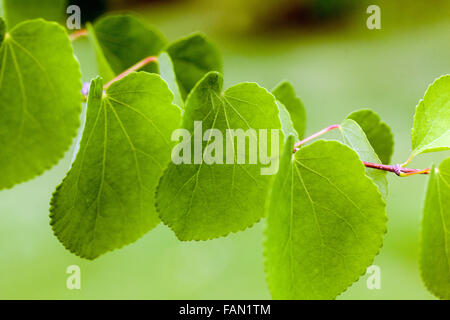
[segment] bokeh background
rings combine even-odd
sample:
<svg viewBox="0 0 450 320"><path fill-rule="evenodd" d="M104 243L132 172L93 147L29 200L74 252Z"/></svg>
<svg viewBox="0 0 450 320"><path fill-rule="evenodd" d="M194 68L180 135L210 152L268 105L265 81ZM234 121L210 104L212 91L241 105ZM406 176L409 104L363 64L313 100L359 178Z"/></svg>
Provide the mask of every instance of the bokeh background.
<svg viewBox="0 0 450 320"><path fill-rule="evenodd" d="M138 12L144 19L164 32L170 41L195 31L203 32L216 42L224 56L224 71L226 87L242 81L254 81L270 89L283 79L291 80L307 109L308 123L307 133L312 133L328 125L341 122L351 111L365 107L373 108L392 128L395 139L394 164L405 161L410 151L410 130L416 105L430 83L439 76L450 72L450 2L445 0L390 1L338 0L265 0L71 1L81 6L83 20L91 20L106 11L124 10ZM36 179L0 192L0 299L270 299L263 268L262 243L263 221L244 232L206 242L179 242L166 226L160 225L134 244L91 261L81 259L67 252L53 235L49 223L48 213L50 195L68 171L73 147L58 165ZM421 282L418 261L418 252L421 212L427 176L403 178L389 175L390 189L387 207L389 222L384 247L373 263L381 267L381 290L368 290L365 275L337 299L433 299ZM97 75L93 51L86 40L76 40L75 51L82 66L84 82ZM67 290L66 285L66 267L74 264L81 267L82 290ZM366 26L368 4L377 4L381 7L382 30L368 30ZM420 156L412 162L411 167L426 167L450 155L446 153Z"/></svg>

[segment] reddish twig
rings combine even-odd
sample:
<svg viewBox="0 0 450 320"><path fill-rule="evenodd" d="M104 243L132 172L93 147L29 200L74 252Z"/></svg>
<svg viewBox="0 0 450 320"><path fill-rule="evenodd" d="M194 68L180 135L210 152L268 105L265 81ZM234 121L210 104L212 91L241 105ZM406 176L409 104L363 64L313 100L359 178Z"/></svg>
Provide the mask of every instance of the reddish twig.
<svg viewBox="0 0 450 320"><path fill-rule="evenodd" d="M87 36L87 30L85 29L81 29L77 31L76 31L71 34L70 35L70 40L73 41L81 37Z"/></svg>
<svg viewBox="0 0 450 320"><path fill-rule="evenodd" d="M404 177L413 175L418 174L429 174L430 172L430 168L422 169L417 169L405 168L398 164L394 165L376 164L378 163L363 162L366 167L375 169L382 170L395 173L398 176Z"/></svg>
<svg viewBox="0 0 450 320"><path fill-rule="evenodd" d="M401 177L405 177L418 174L430 174L430 168L422 169L418 169L404 168L403 166L407 164L411 160L409 159L406 163L402 165L398 164L394 165L389 165L367 162L362 161L365 167L396 173L395 174ZM338 128L341 126L336 124L337 125L332 125L296 143L294 147L293 153L297 152L300 146L334 129Z"/></svg>
<svg viewBox="0 0 450 320"><path fill-rule="evenodd" d="M298 142L294 145L294 153L298 150L300 146L320 136L332 130L340 127L340 125L336 124L328 127Z"/></svg>
<svg viewBox="0 0 450 320"><path fill-rule="evenodd" d="M123 78L129 74L140 69L150 63L153 62L157 61L157 57L153 56L151 56L142 60L131 67L122 73L117 76L113 79L104 85L104 89L107 89L113 83Z"/></svg>

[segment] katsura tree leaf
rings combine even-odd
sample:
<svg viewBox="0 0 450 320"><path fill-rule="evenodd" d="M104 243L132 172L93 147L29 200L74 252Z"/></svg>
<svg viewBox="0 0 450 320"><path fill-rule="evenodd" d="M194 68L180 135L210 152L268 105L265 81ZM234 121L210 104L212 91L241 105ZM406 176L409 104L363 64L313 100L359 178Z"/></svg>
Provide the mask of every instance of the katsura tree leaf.
<svg viewBox="0 0 450 320"><path fill-rule="evenodd" d="M24 22L18 25L5 34L0 49L0 109L2 114L0 118L0 166L2 170L0 177L0 189L28 180L48 169L58 161L69 147L79 125L79 117L81 110L81 76L78 63L73 54L72 46L64 29L56 23L39 19Z"/></svg>
<svg viewBox="0 0 450 320"><path fill-rule="evenodd" d="M166 38L156 29L146 25L142 20L130 15L111 15L98 19L91 28L89 27L90 38L93 42L96 52L101 76L107 81L112 79L111 73L105 63L109 66L112 73L116 75L121 73L143 59L150 56L157 56L166 44ZM151 63L140 70L150 72L157 72L158 70L156 63Z"/></svg>
<svg viewBox="0 0 450 320"><path fill-rule="evenodd" d="M236 232L251 226L265 214L268 190L274 173L278 167L278 155L284 139L282 132L275 98L268 92L254 83L241 83L222 92L223 78L218 72L209 72L195 87L187 99L184 113L183 128L187 130L188 136L177 146L184 145L183 154L186 161L172 161L160 181L157 193L157 206L161 220L172 229L180 240L205 240L227 235L231 232ZM260 153L256 164L250 164L249 157L257 150L250 149L248 141L257 134L260 141L267 141L273 171L269 172L269 165L262 164ZM226 140L230 140L231 134L227 129L255 130L254 134L249 133L244 150L235 146L230 153ZM214 154L217 161L205 163L206 154ZM260 129L267 129L267 140L262 138ZM206 132L209 128L219 130L219 134L212 135L212 131ZM195 127L194 121L202 121L202 128ZM174 147L172 159L181 152ZM209 141L202 141L203 131ZM246 163L238 162L243 155ZM272 131L277 133L278 137L272 137ZM262 152L259 145L257 151ZM226 160L230 157L231 163Z"/></svg>
<svg viewBox="0 0 450 320"><path fill-rule="evenodd" d="M56 189L51 202L51 224L56 236L68 250L84 258L93 259L104 253L135 241L158 224L159 220L154 204L154 198L156 187L162 173L170 159L170 151L173 144L170 140L171 132L181 125L180 110L172 104L173 96L166 84L158 75L144 72L131 74L112 84L104 94L101 78L92 81L88 99L86 123L77 156L61 185Z"/></svg>
<svg viewBox="0 0 450 320"><path fill-rule="evenodd" d="M7 24L9 29L13 28L16 25L21 22L38 18L42 18L46 20L61 22L63 21L66 12L67 0L38 0L40 1L32 0L0 0L0 5Z"/></svg>
<svg viewBox="0 0 450 320"><path fill-rule="evenodd" d="M158 57L158 63L161 77L165 80L173 94L174 94L174 103L182 109L184 109L184 103L179 86L178 85L172 62L169 55L164 52Z"/></svg>
<svg viewBox="0 0 450 320"><path fill-rule="evenodd" d="M362 162L363 161L374 163L381 163L381 162L362 129L354 120L347 119L342 122L340 127L340 131L342 135L344 143L353 149L359 156ZM366 168L366 173L378 187L384 199L386 199L388 186L386 175L386 171L378 170L370 168Z"/></svg>
<svg viewBox="0 0 450 320"><path fill-rule="evenodd" d="M293 87L290 82L284 81L277 86L272 92L275 95L276 99L283 103L286 108L289 112L293 125L298 135L299 140L304 138L306 126L306 114L304 106L300 99L297 96Z"/></svg>
<svg viewBox="0 0 450 320"><path fill-rule="evenodd" d="M421 238L421 249L420 258L421 276L426 286L433 294L442 299L450 299L450 158L448 158L441 163L438 169L432 168L427 190L423 214Z"/></svg>
<svg viewBox="0 0 450 320"><path fill-rule="evenodd" d="M364 132L368 140L383 164L389 164L393 153L394 142L393 135L388 125L380 119L379 115L370 109L361 109L350 114L346 119L351 119L358 123L358 124Z"/></svg>
<svg viewBox="0 0 450 320"><path fill-rule="evenodd" d="M171 43L166 50L173 62L175 72L182 96L185 98L199 80L203 78L208 72L213 71L222 72L222 58L220 53L216 46L203 35L198 33L194 34Z"/></svg>
<svg viewBox="0 0 450 320"><path fill-rule="evenodd" d="M412 142L413 156L424 153L450 149L450 75L446 75L437 79L428 88L423 98L419 103L416 110L412 132Z"/></svg>
<svg viewBox="0 0 450 320"><path fill-rule="evenodd" d="M294 140L291 136L286 143L280 163L280 168L272 188L265 232L265 268L269 289L274 299L332 299L345 290L363 274L371 263L381 247L386 227L385 203L372 180L366 176L365 169L358 156L353 150L337 141L326 141L320 140L302 148L292 156Z"/></svg>

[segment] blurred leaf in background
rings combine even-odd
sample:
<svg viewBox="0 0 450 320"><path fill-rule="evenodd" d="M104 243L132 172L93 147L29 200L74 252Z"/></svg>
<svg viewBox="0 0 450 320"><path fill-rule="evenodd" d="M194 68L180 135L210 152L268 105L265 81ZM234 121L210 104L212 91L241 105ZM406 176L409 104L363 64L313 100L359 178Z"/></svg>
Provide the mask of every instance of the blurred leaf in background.
<svg viewBox="0 0 450 320"><path fill-rule="evenodd" d="M82 23L87 23L85 22L93 21L100 16L107 10L108 6L108 0L94 0L96 1L88 0L69 0L69 5L76 5L80 7L81 11L81 17Z"/></svg>

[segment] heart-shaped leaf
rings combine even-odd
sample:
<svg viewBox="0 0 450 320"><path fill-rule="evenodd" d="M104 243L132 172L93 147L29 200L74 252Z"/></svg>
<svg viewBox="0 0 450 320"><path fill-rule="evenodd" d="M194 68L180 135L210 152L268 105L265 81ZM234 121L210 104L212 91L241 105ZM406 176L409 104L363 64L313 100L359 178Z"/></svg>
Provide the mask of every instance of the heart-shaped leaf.
<svg viewBox="0 0 450 320"><path fill-rule="evenodd" d="M157 184L170 158L171 143L170 136L180 123L180 110L172 104L173 96L166 84L158 75L144 72L133 73L112 84L104 94L101 79L92 81L88 99L86 122L79 150L74 162L66 177L53 195L51 211L51 224L55 234L67 249L84 258L93 259L106 252L133 242L158 224L159 220L154 204L154 196Z"/></svg>
<svg viewBox="0 0 450 320"><path fill-rule="evenodd" d="M172 153L172 162L162 177L157 193L157 205L162 221L171 227L180 240L205 240L227 235L231 232L236 232L251 226L264 215L271 178L270 174L275 173L278 165L278 155L283 142L283 137L275 98L268 92L254 83L244 83L236 85L222 92L223 78L218 72L210 72L195 87L186 101L183 126L187 134ZM250 158L257 151L250 147L250 141L259 133L259 160L251 164ZM235 139L234 133L229 130L241 130L242 135L247 134L243 141L248 141L242 149L237 142L237 147L233 147ZM269 163L263 166L261 158L261 143L267 148ZM173 160L180 153L179 146L183 147L183 161ZM260 129L266 129L267 140L263 138ZM214 153L214 161L206 161L207 156ZM276 137L271 136L276 132Z"/></svg>
<svg viewBox="0 0 450 320"><path fill-rule="evenodd" d="M294 140L291 136L286 143L279 169L272 190L265 234L265 270L270 291L274 299L332 299L345 290L364 273L380 249L386 228L385 204L375 184L365 175L365 169L358 156L352 149L336 141L319 141L301 148L292 156Z"/></svg>
<svg viewBox="0 0 450 320"><path fill-rule="evenodd" d="M48 169L58 161L69 147L79 125L79 115L81 111L81 76L78 63L73 54L72 46L64 29L56 23L39 19L21 23L3 35L0 50L0 108L2 115L0 119L0 166L2 170L0 177L0 189L13 186L14 184L28 180Z"/></svg>

